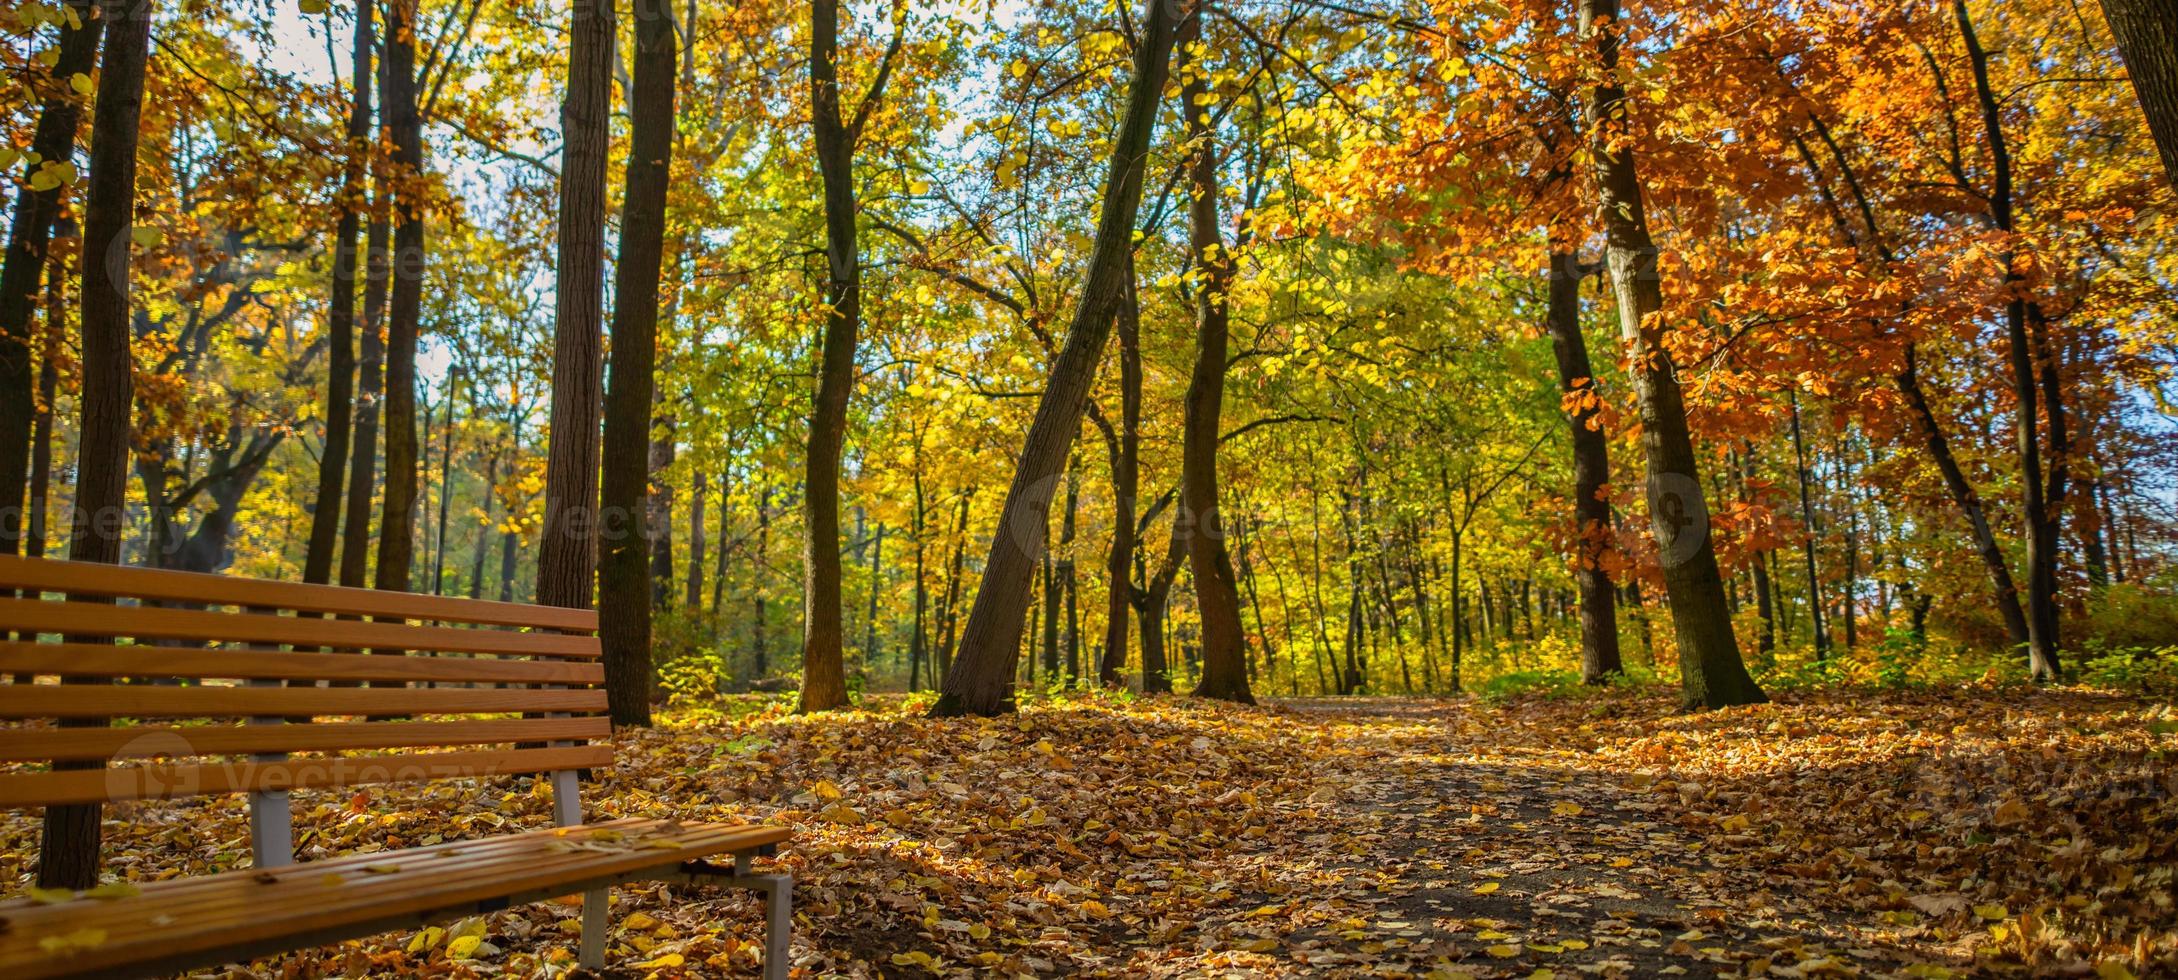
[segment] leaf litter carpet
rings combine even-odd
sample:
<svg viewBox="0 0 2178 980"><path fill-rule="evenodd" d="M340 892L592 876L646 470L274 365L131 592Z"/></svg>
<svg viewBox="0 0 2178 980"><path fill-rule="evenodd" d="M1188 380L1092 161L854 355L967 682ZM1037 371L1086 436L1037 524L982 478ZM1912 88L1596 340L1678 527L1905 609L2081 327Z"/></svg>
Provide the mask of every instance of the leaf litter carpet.
<svg viewBox="0 0 2178 980"><path fill-rule="evenodd" d="M585 788L591 816L787 822L798 832L777 863L797 878L794 962L798 976L1184 976L1469 977L2177 975L2178 716L2168 703L2093 692L1980 690L1900 693L1847 690L1784 695L1779 704L1681 716L1658 694L1615 692L1570 700L1321 699L1240 708L1179 698L1058 700L1000 720L924 721L915 702L879 697L864 711L798 718L777 704L674 711L657 730L620 734L621 765ZM538 976L572 974L577 904L557 902L260 961L237 969L255 976ZM304 859L548 826L549 797L531 780L497 780L296 794L299 853ZM762 926L753 901L736 893L640 884L616 891L609 976L753 975ZM239 799L109 807L108 874L136 882L247 866L246 815ZM19 892L35 866L36 815L16 813L0 824L0 868Z"/></svg>

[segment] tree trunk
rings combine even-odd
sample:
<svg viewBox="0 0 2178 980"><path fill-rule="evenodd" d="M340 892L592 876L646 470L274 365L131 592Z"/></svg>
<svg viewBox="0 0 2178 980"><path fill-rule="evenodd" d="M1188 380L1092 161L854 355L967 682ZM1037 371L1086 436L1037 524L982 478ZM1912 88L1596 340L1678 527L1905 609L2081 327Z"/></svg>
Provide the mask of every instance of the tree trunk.
<svg viewBox="0 0 2178 980"><path fill-rule="evenodd" d="M392 195L394 212L384 387L385 477L374 584L380 590L409 591L414 547L414 523L418 482L416 418L416 367L425 256L424 194L417 190L422 172L421 124L416 95L415 35L418 0L393 0L388 6L383 105L392 145L391 157L398 186L410 190Z"/></svg>
<svg viewBox="0 0 2178 980"><path fill-rule="evenodd" d="M2029 335L2027 285L2008 243L1998 253L2004 269L2006 337L2016 403L2014 423L2020 459L2029 577L2026 608L2030 673L2037 682L2055 681L2062 675L2057 632L2056 574L2057 516L2046 497L2039 431L2041 406L2037 383L2036 353ZM1964 0L1954 0L1954 9L1971 64L1991 157L1993 187L1989 202L1991 219L1999 232L2009 237L2015 232L2011 160L2000 117L2000 104L1989 79L1987 54L1981 46ZM2053 432L2060 423L2057 405L2050 405Z"/></svg>
<svg viewBox="0 0 2178 980"><path fill-rule="evenodd" d="M1158 569L1142 589L1135 591L1136 610L1140 619L1142 651L1142 691L1146 694L1173 692L1164 625L1171 589L1181 562L1185 560L1191 536L1182 526L1184 515L1176 513L1166 553Z"/></svg>
<svg viewBox="0 0 2178 980"><path fill-rule="evenodd" d="M926 548L927 514L925 489L921 467L920 442L918 437L918 449L913 477L914 507L911 529L914 546L914 624L909 646L907 689L911 694L920 690L921 670L927 647L927 626L928 594L926 570Z"/></svg>
<svg viewBox="0 0 2178 980"><path fill-rule="evenodd" d="M47 286L47 312L44 326L45 336L39 359L37 406L32 435L29 477L28 511L24 524L26 535L24 554L33 558L45 556L48 545L55 409L58 392L59 358L55 355L66 346L67 332L65 322L67 267L63 249L51 252ZM73 222L63 219L56 226L56 237L74 237Z"/></svg>
<svg viewBox="0 0 2178 980"><path fill-rule="evenodd" d="M610 714L616 727L650 725L652 588L648 578L650 535L644 519L648 506L655 364L665 217L675 123L676 39L670 0L635 0L632 124L614 286L611 375L604 418L601 544L597 569L601 641Z"/></svg>
<svg viewBox="0 0 2178 980"><path fill-rule="evenodd" d="M879 661L879 627L878 622L883 574L882 556L886 527L881 523L876 526L868 567L870 580L865 622L864 655L862 670L868 670Z"/></svg>
<svg viewBox="0 0 2178 980"><path fill-rule="evenodd" d="M1689 707L1716 707L1766 701L1741 659L1725 599L1680 387L1663 344L1664 325L1654 315L1663 303L1655 250L1646 221L1625 93L1617 79L1622 38L1618 0L1580 0L1580 34L1597 48L1597 71L1586 105L1610 268L1642 426L1642 440L1648 462L1648 497L1678 643L1684 704Z"/></svg>
<svg viewBox="0 0 2178 980"><path fill-rule="evenodd" d="M1114 518L1111 544L1106 567L1108 588L1106 633L1099 665L1099 684L1107 688L1124 687L1123 669L1127 658L1132 586L1130 564L1136 548L1136 499L1139 493L1139 437L1141 416L1142 372L1139 339L1139 303L1132 251L1126 257L1122 300L1115 320L1120 346L1122 416L1117 453L1112 461Z"/></svg>
<svg viewBox="0 0 2178 980"><path fill-rule="evenodd" d="M1238 584L1226 544L1220 505L1217 461L1230 325L1229 296L1236 265L1222 237L1220 212L1219 153L1209 119L1209 70L1191 65L1180 93L1187 144L1195 149L1189 162L1190 199L1189 250L1197 275L1195 295L1196 356L1184 404L1181 520L1193 535L1188 550L1201 623L1202 672L1193 695L1255 704L1247 676ZM1197 3L1181 26L1179 44L1192 61L1202 53L1202 5Z"/></svg>
<svg viewBox="0 0 2178 980"><path fill-rule="evenodd" d="M539 547L537 602L543 605L586 608L592 605L600 469L599 433L602 374L603 233L610 120L611 67L615 35L613 6L601 3L577 3L571 8L568 76L561 114L565 146L559 192L554 366L544 516Z"/></svg>
<svg viewBox="0 0 2178 980"><path fill-rule="evenodd" d="M819 381L811 415L803 478L805 604L800 711L823 711L848 706L844 672L844 637L839 528L839 477L860 325L861 273L856 232L857 201L853 181L853 148L871 101L879 98L891 60L887 59L853 120L842 119L838 74L838 0L816 0L811 4L812 44L809 65L815 150L823 187L828 274L827 313L819 360Z"/></svg>
<svg viewBox="0 0 2178 980"><path fill-rule="evenodd" d="M758 525L756 557L752 565L752 679L764 680L769 672L768 653L768 593L765 579L768 569L771 510L771 487L767 484L760 493L758 507Z"/></svg>
<svg viewBox="0 0 2178 980"><path fill-rule="evenodd" d="M1132 246L1149 143L1172 51L1175 5L1159 0L1146 0L1124 118L1116 136L1102 197L1099 221L1078 304L1064 345L1054 363L1002 508L981 582L963 633L960 651L946 677L932 716L989 715L1012 711L1012 688L1034 558L1030 545L1041 538L1056 482L1074 440L1090 384L1125 291L1126 257Z"/></svg>
<svg viewBox="0 0 2178 980"><path fill-rule="evenodd" d="M706 498L708 478L700 468L693 476L690 496L689 537L689 551L683 598L684 608L691 616L702 612L702 579L706 562L707 537L706 522ZM715 598L712 605L715 610L719 604ZM723 525L723 506L720 520ZM667 580L671 578L669 568Z"/></svg>
<svg viewBox="0 0 2178 980"><path fill-rule="evenodd" d="M675 492L668 476L676 457L676 419L672 411L657 411L654 418L648 463L650 488L647 506L646 524L650 539L649 570L654 610L667 610L673 594L676 575L671 532ZM700 605L684 602L691 614L701 613ZM661 316L670 319L671 312L669 307Z"/></svg>
<svg viewBox="0 0 2178 980"><path fill-rule="evenodd" d="M481 495L481 523L472 557L471 573L467 593L469 599L481 598L485 571L485 561L489 550L490 530L494 526L493 511L497 490L499 468L502 460L502 450L495 448L488 459Z"/></svg>
<svg viewBox="0 0 2178 980"><path fill-rule="evenodd" d="M358 237L369 193L365 183L371 143L375 0L357 0L352 55L352 99L346 132L347 149L340 195L340 218L336 228L328 318L329 367L323 443L319 461L318 483L303 573L304 582L322 584L332 581L351 437L356 366L354 348Z"/></svg>
<svg viewBox="0 0 2178 980"><path fill-rule="evenodd" d="M130 339L131 299L128 263L106 261L110 252L128 256L138 171L137 150L152 11L151 0L131 0L106 10L107 30L96 92L84 217L80 319L82 377L75 505L70 560L117 563L126 522L126 475L131 443L131 409L134 393ZM36 882L46 888L89 888L97 883L100 862L101 806L90 804L46 807ZM95 679L63 676L62 683L99 683ZM62 131L72 137L73 125Z"/></svg>
<svg viewBox="0 0 2178 980"><path fill-rule="evenodd" d="M1582 640L1582 677L1585 684L1598 685L1623 672L1616 618L1616 592L1603 563L1613 546L1609 501L1601 496L1609 482L1608 441L1598 417L1601 402L1593 392L1594 377L1580 320L1578 259L1569 242L1555 237L1548 274L1549 296L1545 322L1558 364L1561 386L1569 400L1578 399L1569 415L1574 468L1573 516L1576 547L1573 575L1579 591Z"/></svg>
<svg viewBox="0 0 2178 980"><path fill-rule="evenodd" d="M1909 344L1905 350L1904 368L1894 379L1917 423L1929 451L1936 462L1952 500L1966 520L1974 546L1990 578L1992 602L2005 623L2013 647L2022 648L2029 642L2028 628L2008 562L1993 533L1983 505L1956 458L1919 381L1916 347Z"/></svg>
<svg viewBox="0 0 2178 980"><path fill-rule="evenodd" d="M2167 180L2178 190L2178 33L2178 0L2103 0L2102 5L2147 119L2150 132L2158 148Z"/></svg>
<svg viewBox="0 0 2178 980"><path fill-rule="evenodd" d="M366 233L366 279L359 345L357 397L353 409L354 417L338 579L345 587L364 587L368 582L372 506L375 502L384 358L383 314L390 272L388 205L392 180L382 163L374 162L371 216ZM385 64L377 66L383 92Z"/></svg>
<svg viewBox="0 0 2178 980"><path fill-rule="evenodd" d="M14 207L4 264L0 266L0 554L18 554L26 523L24 506L29 486L27 468L37 409L33 394L31 318L48 265L48 248L55 222L59 219L63 184L40 190L26 183L20 188ZM92 72L105 19L94 18L94 4L87 0L68 0L66 9L76 26L62 29L55 62L45 78L50 89L28 148L40 158L40 167L72 165L83 100L71 90L69 79Z"/></svg>
<svg viewBox="0 0 2178 980"><path fill-rule="evenodd" d="M442 400L440 418L441 431L439 490L433 540L432 594L444 595L444 563L447 546L447 527L452 490L451 479L451 459L454 447L454 415L461 385L461 372L458 366L450 371L447 394Z"/></svg>
<svg viewBox="0 0 2178 980"><path fill-rule="evenodd" d="M1751 575L1760 627L1757 643L1758 654L1766 660L1775 650L1776 622L1772 584L1768 572L1768 551L1754 553L1751 564ZM1742 484L1750 484L1755 471L1755 460L1751 442L1742 465ZM1749 502L1751 503L1751 487L1749 487Z"/></svg>
<svg viewBox="0 0 2178 980"><path fill-rule="evenodd" d="M1812 506L1810 486L1812 479L1805 448L1796 391L1788 391L1791 432L1795 461L1795 473L1805 534L1801 542L1807 579L1808 600L1814 655L1818 661L1825 659L1830 649L1823 595L1817 560L1815 541L1821 530Z"/></svg>

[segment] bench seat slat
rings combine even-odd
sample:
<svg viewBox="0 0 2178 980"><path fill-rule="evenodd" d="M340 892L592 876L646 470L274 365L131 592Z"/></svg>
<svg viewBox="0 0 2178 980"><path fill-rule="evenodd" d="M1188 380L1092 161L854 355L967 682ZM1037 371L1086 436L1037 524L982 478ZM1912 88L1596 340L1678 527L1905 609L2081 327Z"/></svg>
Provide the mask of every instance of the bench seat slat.
<svg viewBox="0 0 2178 980"><path fill-rule="evenodd" d="M0 685L0 718L100 718L343 715L440 714L512 712L596 712L607 708L607 693L597 688L553 690L467 688L412 689L360 688L297 688L131 685Z"/></svg>
<svg viewBox="0 0 2178 980"><path fill-rule="evenodd" d="M586 658L600 657L595 637L553 633L532 633L320 618L315 616L241 615L217 611L24 599L0 599L0 627L17 632L215 642L282 644L310 647L481 653Z"/></svg>
<svg viewBox="0 0 2178 980"><path fill-rule="evenodd" d="M299 611L586 632L597 630L596 611L325 585L240 578L230 576L0 555L0 589L154 599L164 601L263 607Z"/></svg>
<svg viewBox="0 0 2178 980"><path fill-rule="evenodd" d="M222 952L289 937L321 936L355 925L457 910L489 899L555 890L614 875L677 867L681 862L713 855L746 851L787 839L786 828L719 824L677 824L637 819L593 825L566 833L543 831L394 852L352 855L263 871L246 870L143 886L139 895L108 902L85 899L58 905L38 905L20 901L0 904L0 975L28 979L203 961ZM40 939L102 929L105 939L59 955L42 949ZM600 829L622 837L603 852L567 848L552 841L584 841Z"/></svg>
<svg viewBox="0 0 2178 980"><path fill-rule="evenodd" d="M429 681L591 685L603 682L603 666L595 662L548 660L537 661L470 657L396 656L278 651L209 650L138 645L0 643L0 673L105 677L154 677L378 681Z"/></svg>
<svg viewBox="0 0 2178 980"><path fill-rule="evenodd" d="M151 764L103 769L54 771L0 775L0 807L26 807L143 799L166 799L203 794L315 788L459 778L469 778L609 766L613 758L610 745L572 747L409 754L196 765Z"/></svg>
<svg viewBox="0 0 2178 980"><path fill-rule="evenodd" d="M119 728L0 729L0 762L30 762L46 760L89 761L168 756L301 752L604 739L611 734L610 720L602 716L564 718L498 719L434 722L362 722L231 726L225 725L139 726Z"/></svg>

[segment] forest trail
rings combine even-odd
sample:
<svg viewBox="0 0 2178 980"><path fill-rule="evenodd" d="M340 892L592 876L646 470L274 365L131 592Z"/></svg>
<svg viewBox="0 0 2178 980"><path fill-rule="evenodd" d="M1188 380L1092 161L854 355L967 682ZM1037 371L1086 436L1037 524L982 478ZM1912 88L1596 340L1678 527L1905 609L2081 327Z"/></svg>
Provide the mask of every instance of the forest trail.
<svg viewBox="0 0 2178 980"><path fill-rule="evenodd" d="M1451 977L1529 976L1538 970L1603 975L1811 975L1888 970L1927 959L1933 951L1900 946L1875 917L1820 908L1776 876L1710 861L1703 835L1681 827L1653 790L1654 778L1581 762L1578 736L1558 745L1512 745L1460 735L1457 721L1477 711L1473 703L1411 699L1283 701L1298 714L1339 717L1363 742L1352 777L1348 826L1316 839L1325 853L1341 857L1314 872L1358 911L1343 923L1294 937L1298 960L1327 972L1400 972Z"/></svg>

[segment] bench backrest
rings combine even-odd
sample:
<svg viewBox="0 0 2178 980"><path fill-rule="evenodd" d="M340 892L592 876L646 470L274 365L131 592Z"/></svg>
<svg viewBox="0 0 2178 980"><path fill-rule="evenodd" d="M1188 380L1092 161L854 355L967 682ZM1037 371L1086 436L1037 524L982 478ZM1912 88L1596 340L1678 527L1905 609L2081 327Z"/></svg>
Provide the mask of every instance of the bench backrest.
<svg viewBox="0 0 2178 980"><path fill-rule="evenodd" d="M0 673L41 681L0 686L0 720L56 719L60 726L0 728L0 763L53 762L52 771L0 773L0 807L10 808L250 792L260 865L285 863L286 790L551 771L561 823L581 822L573 772L612 764L610 744L586 744L610 734L595 611L0 555Z"/></svg>

